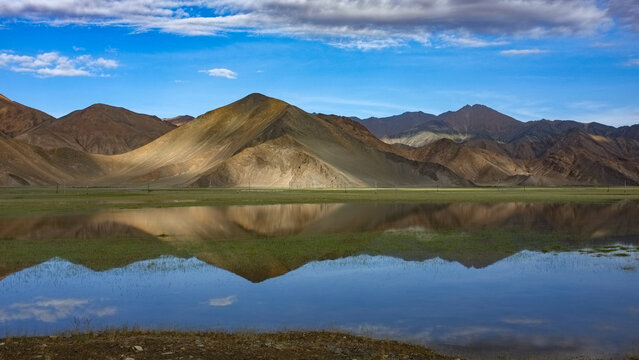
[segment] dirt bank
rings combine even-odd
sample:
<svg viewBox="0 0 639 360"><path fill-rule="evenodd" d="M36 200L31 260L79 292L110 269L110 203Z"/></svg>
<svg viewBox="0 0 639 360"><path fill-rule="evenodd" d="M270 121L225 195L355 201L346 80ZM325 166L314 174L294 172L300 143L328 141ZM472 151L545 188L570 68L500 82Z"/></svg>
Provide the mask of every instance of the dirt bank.
<svg viewBox="0 0 639 360"><path fill-rule="evenodd" d="M295 332L264 334L251 333L203 333L118 331L75 335L71 336L10 338L0 340L0 360L37 359L50 360L63 359L92 359L127 360L161 359L165 360L188 359L283 359L455 359L450 357L438 354L427 348L393 341L376 340L339 333L327 332Z"/></svg>

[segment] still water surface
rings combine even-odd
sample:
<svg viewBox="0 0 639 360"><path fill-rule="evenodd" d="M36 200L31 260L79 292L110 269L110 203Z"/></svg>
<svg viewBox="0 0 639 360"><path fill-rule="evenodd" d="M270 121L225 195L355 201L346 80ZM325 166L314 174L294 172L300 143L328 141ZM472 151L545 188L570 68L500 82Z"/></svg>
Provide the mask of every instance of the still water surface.
<svg viewBox="0 0 639 360"><path fill-rule="evenodd" d="M75 216L0 219L0 244L12 258L0 258L0 335L37 334L128 326L161 329L282 330L293 329L336 329L367 335L411 341L473 358L569 356L579 354L602 356L639 353L639 209L634 201L609 204L478 204L466 203L430 205L366 204L284 205L121 210ZM116 237L140 241L139 258L119 266L104 266L89 255L74 257L74 263L62 257L70 253L44 252L41 259L18 255L24 242L24 252L38 252L29 246L43 248L53 240L83 247L103 239L107 245ZM101 257L124 256L103 246Z"/></svg>

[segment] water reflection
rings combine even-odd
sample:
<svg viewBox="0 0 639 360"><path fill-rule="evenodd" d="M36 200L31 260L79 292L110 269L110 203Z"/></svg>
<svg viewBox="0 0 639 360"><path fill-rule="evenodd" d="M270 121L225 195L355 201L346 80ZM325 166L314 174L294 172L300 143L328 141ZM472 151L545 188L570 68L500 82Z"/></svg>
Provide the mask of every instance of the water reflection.
<svg viewBox="0 0 639 360"><path fill-rule="evenodd" d="M103 269L164 255L194 257L255 282L280 276L309 262L365 254L394 256L402 259L419 261L436 257L457 262L469 267L485 267L522 250L564 250L600 247L609 244L639 244L639 202L622 201L610 204L473 203L425 204L290 204L255 206L199 207L160 208L108 211L70 216L14 218L0 218L0 277L58 256L67 258L95 269ZM631 255L637 249L631 248L606 249L594 255Z"/></svg>
<svg viewBox="0 0 639 360"><path fill-rule="evenodd" d="M639 233L639 203L623 201L612 204L595 204L485 203L414 204L289 204L254 206L200 207L157 208L100 212L92 214L52 217L0 218L0 239L31 238L91 238L118 235L137 236L143 234L168 238L172 241L247 238L259 236L274 236L398 230L476 230L490 228L516 228L523 231L557 231L589 238L614 237L636 237Z"/></svg>
<svg viewBox="0 0 639 360"><path fill-rule="evenodd" d="M543 358L586 354L606 356L636 351L639 331L639 275L622 269L637 262L634 258L584 256L573 252L552 254L524 251L482 269L468 268L458 263L436 259L414 262L383 256L362 256L310 263L283 276L256 284L198 260L167 257L135 263L125 267L102 272L97 272L61 259L55 259L14 274L0 282L0 330L15 334L21 331L44 334L73 329L74 318L87 318L94 329L135 325L147 328L257 330L304 329L341 329L355 333L413 341L474 358L492 359L502 355Z"/></svg>
<svg viewBox="0 0 639 360"><path fill-rule="evenodd" d="M26 302L18 302L9 304L4 308L0 310L0 323L30 320L34 320L46 323L55 323L67 319L71 317L76 318L80 316L85 317L101 317L114 315L117 311L115 307L111 306L103 307L97 307L91 306L89 299L77 298L37 298L32 301Z"/></svg>

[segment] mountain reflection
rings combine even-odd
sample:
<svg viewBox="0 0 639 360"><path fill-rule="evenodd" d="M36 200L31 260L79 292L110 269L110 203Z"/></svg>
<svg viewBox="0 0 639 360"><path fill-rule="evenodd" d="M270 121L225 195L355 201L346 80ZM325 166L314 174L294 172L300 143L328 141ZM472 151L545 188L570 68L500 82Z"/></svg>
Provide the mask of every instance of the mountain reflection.
<svg viewBox="0 0 639 360"><path fill-rule="evenodd" d="M57 217L0 218L0 239L32 238L86 238L119 235L139 236L145 234L170 241L189 240L208 240L314 234L400 230L474 230L496 228L514 228L524 231L558 231L589 238L608 237L629 237L639 234L639 202L620 202L609 204L478 203L414 204L290 204L251 206L157 208L100 212L92 214Z"/></svg>
<svg viewBox="0 0 639 360"><path fill-rule="evenodd" d="M0 276L43 261L55 256L65 257L97 269L104 269L161 255L192 256L233 272L255 282L282 275L311 261L329 259L362 254L382 254L410 260L422 260L436 257L459 262L470 267L484 267L524 249L535 250L590 247L614 243L636 244L639 237L639 203L624 201L610 204L476 203L414 204L373 203L335 204L289 204L254 206L184 207L106 211L81 215L52 217L0 218L0 250L12 249L0 253ZM79 255L75 248L94 246L94 252L104 252L104 259L114 257L111 262L89 256ZM124 242L124 250L112 251L113 238ZM64 253L51 243L51 239L62 242L70 252ZM37 251L30 249L17 251L26 246L37 247ZM23 253L40 255L23 257ZM136 253L125 247L134 247Z"/></svg>

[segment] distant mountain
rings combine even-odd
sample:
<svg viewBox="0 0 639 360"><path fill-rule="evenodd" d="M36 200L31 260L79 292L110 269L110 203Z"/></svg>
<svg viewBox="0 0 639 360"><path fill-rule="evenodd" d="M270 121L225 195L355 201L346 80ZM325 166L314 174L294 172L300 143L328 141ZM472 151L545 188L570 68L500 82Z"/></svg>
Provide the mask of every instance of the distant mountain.
<svg viewBox="0 0 639 360"><path fill-rule="evenodd" d="M440 139L426 146L410 151L410 157L416 160L432 162L446 166L459 175L477 185L517 185L526 181L532 175L527 169L523 161L490 150L462 145L448 139Z"/></svg>
<svg viewBox="0 0 639 360"><path fill-rule="evenodd" d="M622 137L639 139L639 125L617 128L597 123L582 123L574 121L556 120L552 121L543 119L536 121L522 122L483 105L467 105L456 111L450 111L436 116L431 114L417 113L406 113L385 118L373 118L358 120L384 141L390 143L398 143L416 147L427 145L441 139L449 139L459 143L467 141L485 139L508 143L524 140L538 141L552 138L572 129L577 129L589 134L611 137Z"/></svg>
<svg viewBox="0 0 639 360"><path fill-rule="evenodd" d="M172 124L178 127L187 123L194 119L194 117L189 115L180 115L182 116L178 116L170 118L166 118L162 119L164 121Z"/></svg>
<svg viewBox="0 0 639 360"><path fill-rule="evenodd" d="M635 139L639 140L639 124L635 124L637 125L619 127L615 130L614 131L614 136Z"/></svg>
<svg viewBox="0 0 639 360"><path fill-rule="evenodd" d="M444 113L438 116L445 123L455 132L470 137L486 138L499 141L504 141L510 138L510 134L520 127L522 123L509 116L503 114L483 105L475 105L471 106L467 105L457 111Z"/></svg>
<svg viewBox="0 0 639 360"><path fill-rule="evenodd" d="M426 113L419 111L421 112L406 112L400 115L383 118L379 118L373 117L361 120L362 119L355 118L353 119L361 123L372 133L379 138L390 137L423 126L427 126L433 130L440 128L445 131L449 130L447 125L435 115Z"/></svg>
<svg viewBox="0 0 639 360"><path fill-rule="evenodd" d="M154 116L135 113L126 109L102 104L95 104L85 109L75 111L61 118L45 122L21 135L17 139L27 143L49 149L65 147L97 154L104 154L109 155L127 152L142 146L174 129L175 125L165 122Z"/></svg>
<svg viewBox="0 0 639 360"><path fill-rule="evenodd" d="M616 184L639 185L639 141L633 139L619 138L612 138L589 134L577 129L572 129L555 137L553 144L543 155L529 162L529 170L536 175L540 184L545 185L545 179L552 179L552 185L563 184Z"/></svg>
<svg viewBox="0 0 639 360"><path fill-rule="evenodd" d="M571 185L639 185L639 139L633 138L639 126L616 128L594 123L589 124L545 120L523 123L483 106L466 106L458 111L445 113L434 118L419 114L410 115L426 120L412 130L420 134L430 131L434 137L426 146L414 147L380 140L360 123L350 118L333 115L310 114L290 104L259 94L251 94L243 99L200 116L177 128L158 118L100 104L70 114L58 120L51 119L15 139L0 135L0 185L43 185L61 183L71 185L122 186L152 184L164 186L250 187L435 186L460 186L529 185L548 186Z"/></svg>
<svg viewBox="0 0 639 360"><path fill-rule="evenodd" d="M13 138L43 123L54 119L53 117L43 112L23 105L13 101L0 94L0 137L5 136L3 137Z"/></svg>
<svg viewBox="0 0 639 360"><path fill-rule="evenodd" d="M457 142L461 142L475 138L482 138L501 141L508 139L512 134L518 130L522 123L508 116L482 105L467 105L457 111L451 111L436 115L428 114L421 112L406 113L385 118L372 118L360 120L372 132L386 142L391 143L399 143L416 147L427 145L441 139L449 139Z"/></svg>

